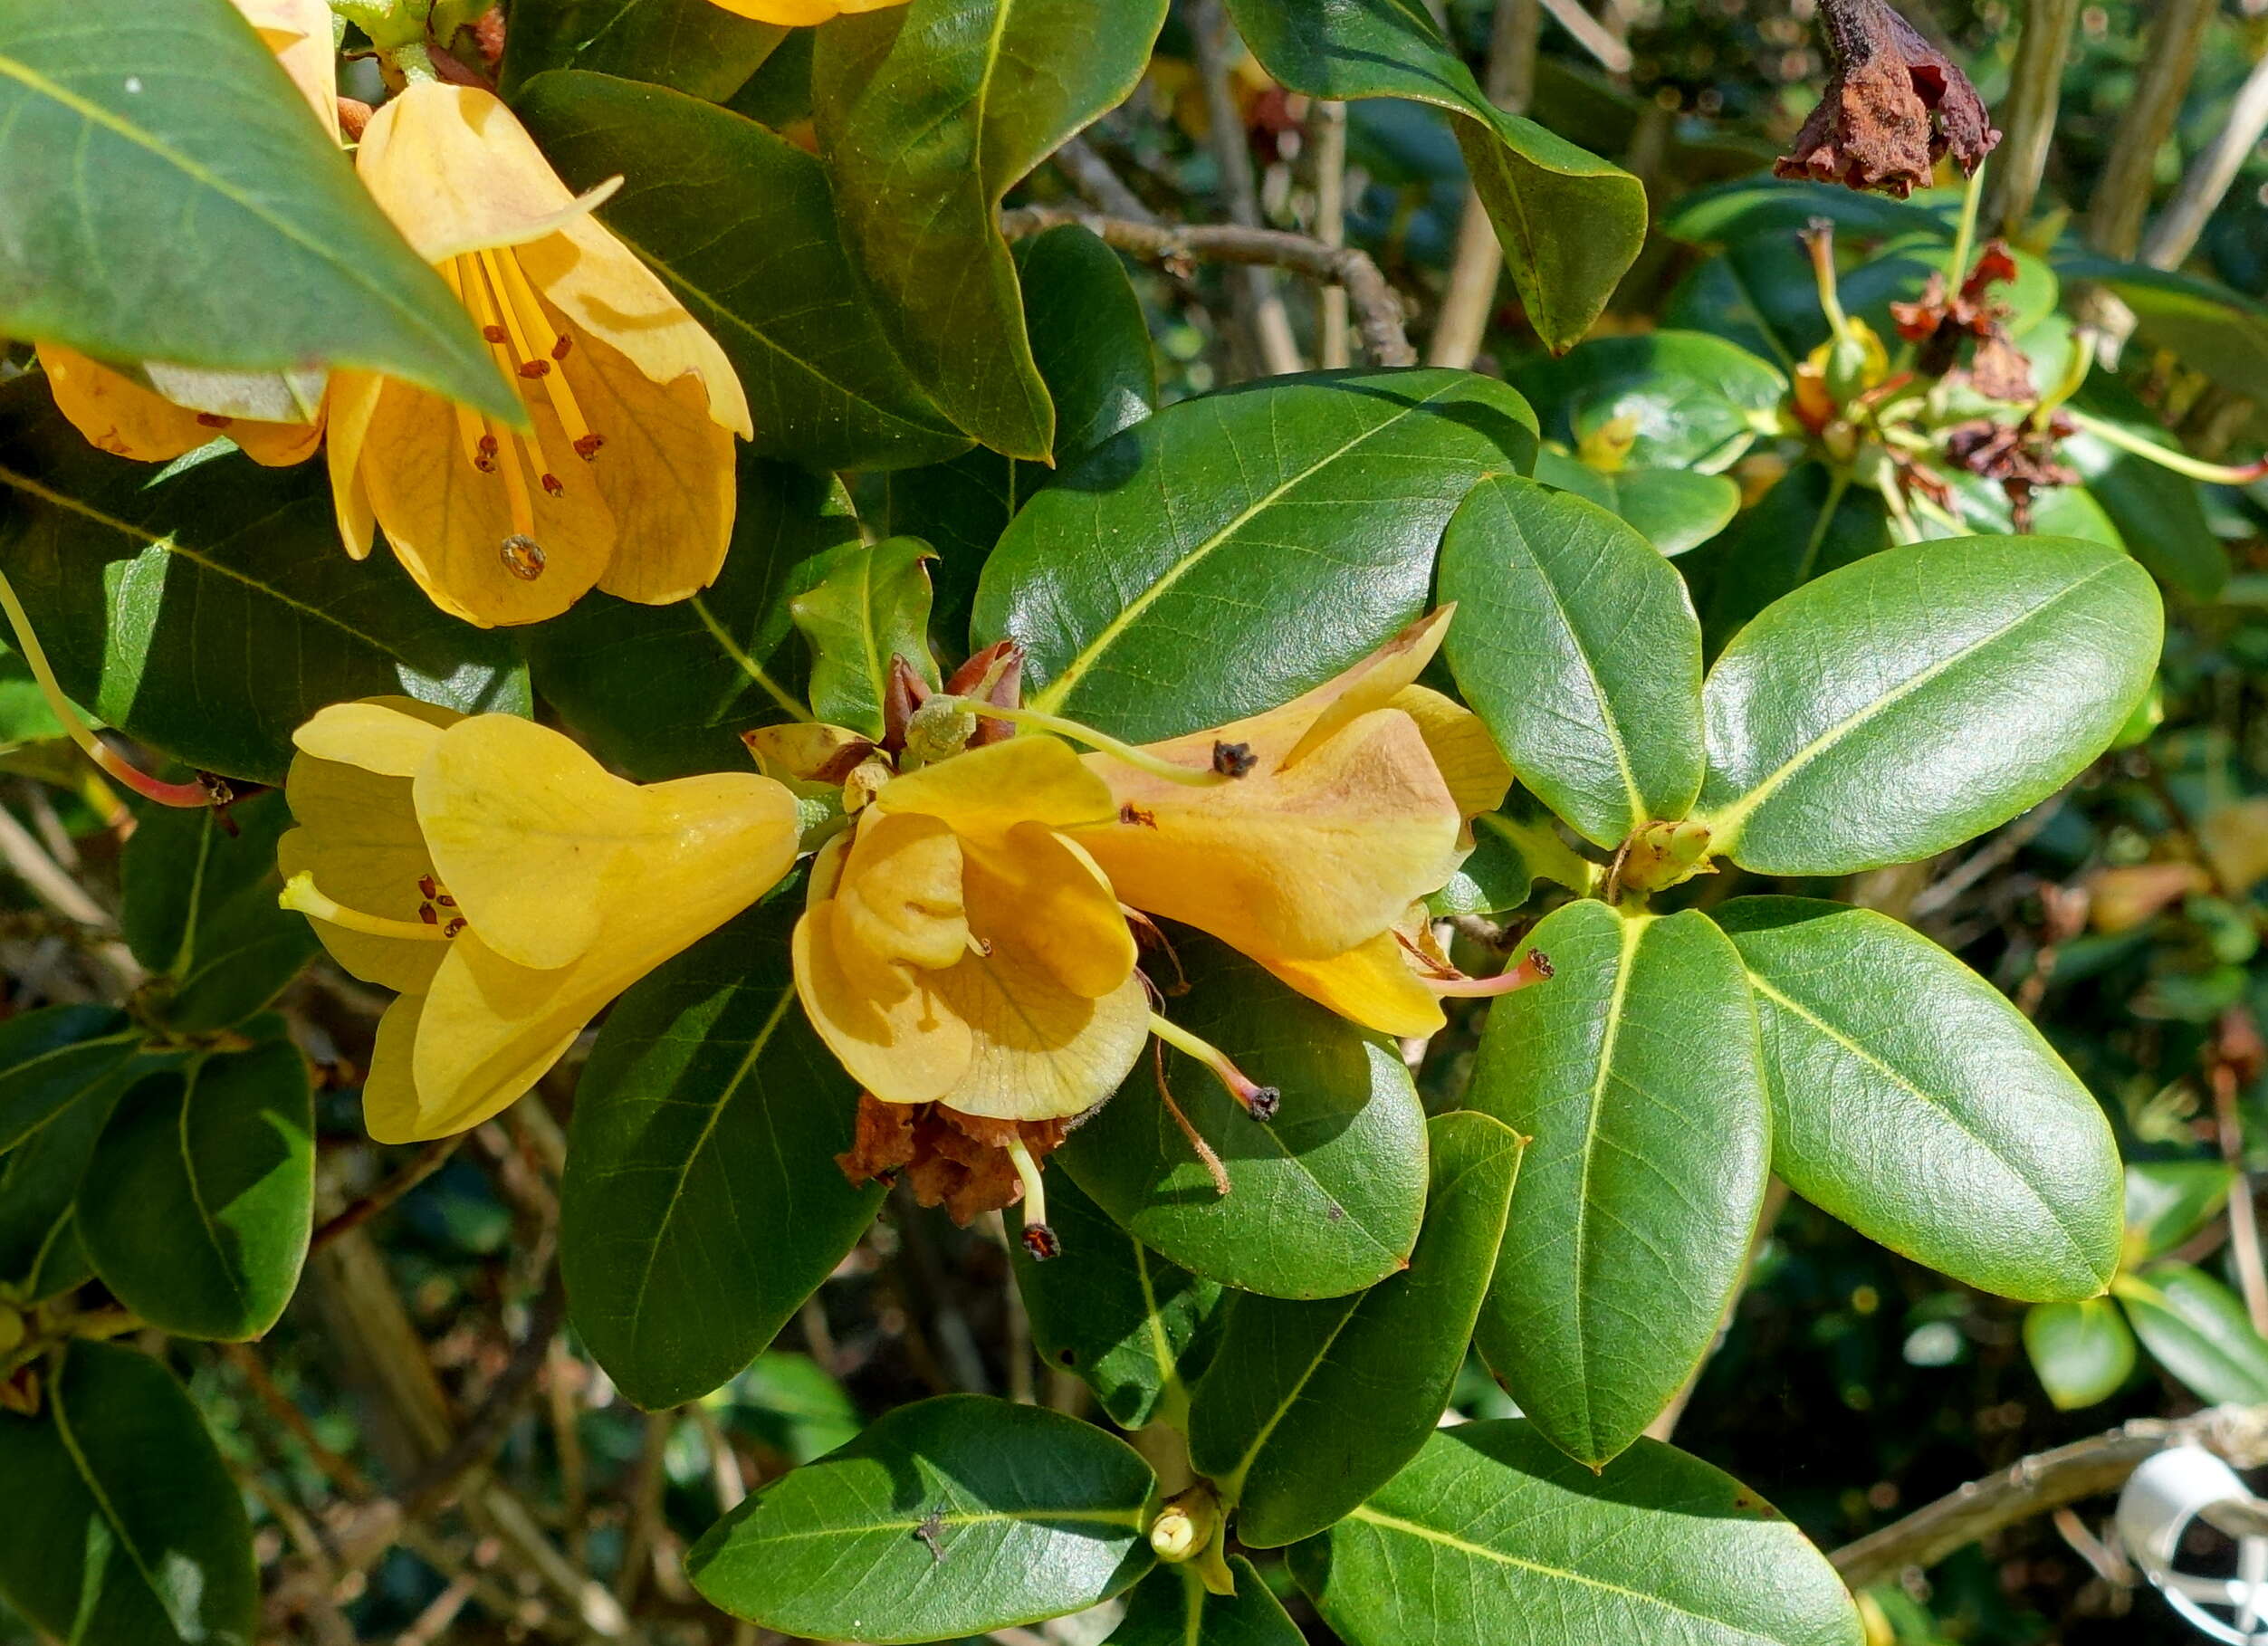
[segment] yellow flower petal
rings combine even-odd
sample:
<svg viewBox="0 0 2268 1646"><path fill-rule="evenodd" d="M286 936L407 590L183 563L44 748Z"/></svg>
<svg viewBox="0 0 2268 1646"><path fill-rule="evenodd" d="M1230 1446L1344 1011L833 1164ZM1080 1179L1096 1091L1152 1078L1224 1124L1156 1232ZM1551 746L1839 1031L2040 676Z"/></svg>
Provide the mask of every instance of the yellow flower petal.
<svg viewBox="0 0 2268 1646"><path fill-rule="evenodd" d="M504 541L518 531L506 488L497 475L481 473L464 455L455 411L447 400L388 379L368 420L356 470L378 522L400 561L439 608L483 627L534 622L563 613L604 574L617 542L614 522L598 492L568 454L570 445L547 402L531 407L539 437L571 487L565 498L552 498L523 467L522 476L544 565L532 579L517 574L505 556ZM506 441L496 461L521 463L518 443Z"/></svg>
<svg viewBox="0 0 2268 1646"><path fill-rule="evenodd" d="M598 1010L655 962L640 968L585 964L562 972L534 971L505 962L470 931L454 941L418 1011L410 1064L416 1110L410 1141L448 1135L481 1124L521 1096L556 1063Z"/></svg>
<svg viewBox="0 0 2268 1646"><path fill-rule="evenodd" d="M287 787L287 800L301 826L284 834L278 845L278 866L284 878L307 871L323 894L365 913L393 920L417 922L423 897L418 882L435 871L412 813L407 780L377 775L354 766L301 756L292 762ZM328 952L349 974L382 987L403 991L423 990L448 952L445 943L369 935L318 921L311 923Z"/></svg>
<svg viewBox="0 0 2268 1646"><path fill-rule="evenodd" d="M905 1104L933 1102L952 1089L968 1071L974 1051L974 1038L966 1021L943 1007L933 989L943 973L890 968L893 976L881 987L872 976L847 970L837 946L834 901L828 899L809 908L799 922L793 937L793 968L799 998L814 1028L856 1081L883 1101Z"/></svg>
<svg viewBox="0 0 2268 1646"><path fill-rule="evenodd" d="M797 722L755 728L742 734L742 741L768 776L804 782L840 781L848 770L874 751L875 742L864 734L843 727L812 722Z"/></svg>
<svg viewBox="0 0 2268 1646"><path fill-rule="evenodd" d="M412 1068L424 1001L422 993L402 993L381 1016L363 1089L363 1122L372 1140L382 1144L397 1145L447 1134L422 1130Z"/></svg>
<svg viewBox="0 0 2268 1646"><path fill-rule="evenodd" d="M1391 708L1373 710L1343 727L1288 770L1264 764L1243 780L1201 789L1169 782L1100 755L1087 757L1117 801L1110 822L1069 832L1090 851L1124 903L1205 930L1257 959L1328 959L1365 942L1394 923L1412 901L1441 886L1461 860L1459 812L1412 717Z"/></svg>
<svg viewBox="0 0 2268 1646"><path fill-rule="evenodd" d="M368 429L384 387L383 378L366 373L340 371L331 378L326 446L326 455L337 522L344 547L354 560L366 560L372 549L376 521L359 464Z"/></svg>
<svg viewBox="0 0 2268 1646"><path fill-rule="evenodd" d="M434 264L464 253L529 243L552 234L583 215L612 193L619 178L579 198L561 182L509 109L493 93L473 87L423 81L412 84L376 112L358 146L357 169L374 198L420 255Z"/></svg>
<svg viewBox="0 0 2268 1646"><path fill-rule="evenodd" d="M62 346L42 343L35 351L58 410L97 449L143 462L165 462L210 443L221 431L198 422L196 413L166 400L113 369Z"/></svg>
<svg viewBox="0 0 2268 1646"><path fill-rule="evenodd" d="M833 909L833 931L848 971L863 978L880 964L904 963L933 971L952 966L967 954L971 933L962 901L963 856L960 841L943 821L920 815L874 815L862 821L844 866Z"/></svg>
<svg viewBox="0 0 2268 1646"><path fill-rule="evenodd" d="M1469 819L1501 808L1514 775L1481 721L1471 711L1431 688L1412 684L1393 694L1390 706L1412 715L1467 826L1459 839L1464 846L1471 846Z"/></svg>
<svg viewBox="0 0 2268 1646"><path fill-rule="evenodd" d="M1067 989L1047 962L1011 935L995 939L993 954L982 960L971 956L949 971L929 975L941 1004L970 1027L972 1052L965 1074L939 1101L962 1113L1002 1120L1038 1120L1077 1116L1109 1097L1134 1067L1148 1038L1150 1007L1142 981L1130 973L1115 990L1096 1000Z"/></svg>
<svg viewBox="0 0 2268 1646"><path fill-rule="evenodd" d="M455 711L406 698L386 697L330 705L321 710L293 733L293 743L301 752L319 760L345 763L387 777L412 778L428 757L444 732L465 717Z"/></svg>
<svg viewBox="0 0 2268 1646"><path fill-rule="evenodd" d="M945 819L963 840L981 847L1000 846L1012 828L1029 821L1058 828L1099 821L1116 811L1111 788L1062 741L1048 736L1025 735L981 747L891 780L874 803L888 812L927 814Z"/></svg>
<svg viewBox="0 0 2268 1646"><path fill-rule="evenodd" d="M689 373L666 385L651 382L629 360L603 342L581 337L565 366L584 416L606 443L589 464L575 463L560 478L573 493L594 487L616 523L616 549L598 583L603 591L641 604L668 604L696 594L714 581L723 566L735 515L736 477L732 432L712 420L703 380Z"/></svg>
<svg viewBox="0 0 2268 1646"><path fill-rule="evenodd" d="M1112 994L1123 986L1137 961L1135 944L1115 891L1086 851L1041 824L1025 822L1011 828L1000 847L971 850L968 860L969 900L976 914L975 933L998 950L1004 939L1028 953L1072 993L1091 1000Z"/></svg>
<svg viewBox="0 0 2268 1646"><path fill-rule="evenodd" d="M1437 998L1423 984L1406 958L1393 932L1388 931L1337 956L1319 961L1299 961L1263 956L1261 963L1287 983L1344 1017L1375 1030L1398 1037L1428 1037L1443 1028L1446 1019Z"/></svg>
<svg viewBox="0 0 2268 1646"><path fill-rule="evenodd" d="M825 23L838 15L861 14L906 3L905 0L712 0L723 9L741 16L761 22L791 26L807 26Z"/></svg>
<svg viewBox="0 0 2268 1646"><path fill-rule="evenodd" d="M306 99L334 144L341 139L337 99L337 53L333 43L332 15L325 0L233 0L236 10L245 17Z"/></svg>

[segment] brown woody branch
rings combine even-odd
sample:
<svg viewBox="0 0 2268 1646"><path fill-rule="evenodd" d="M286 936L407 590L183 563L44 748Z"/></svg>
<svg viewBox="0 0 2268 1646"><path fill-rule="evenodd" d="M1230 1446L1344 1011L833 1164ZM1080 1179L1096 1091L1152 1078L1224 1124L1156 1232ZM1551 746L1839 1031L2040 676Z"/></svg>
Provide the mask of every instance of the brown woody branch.
<svg viewBox="0 0 2268 1646"><path fill-rule="evenodd" d="M2048 1514L2072 1502L2116 1491L2140 1464L2162 1450L2181 1443L2201 1444L2239 1469L2268 1465L2268 1406L2218 1406L2179 1420L2136 1420L2116 1430L2027 1458L1995 1474L1983 1478L1833 1553L1832 1562L1854 1591L1882 1581L1909 1567L1928 1568L1967 1545L2027 1518Z"/></svg>
<svg viewBox="0 0 2268 1646"><path fill-rule="evenodd" d="M1414 365L1417 357L1405 333L1400 299L1367 254L1354 248L1331 246L1319 240L1287 232L1230 225L1184 225L1149 224L1061 206L1033 206L1002 213L1002 233L1017 239L1070 224L1085 227L1119 251L1168 266L1198 260L1283 268L1316 280L1335 282L1345 288L1366 348L1381 366Z"/></svg>

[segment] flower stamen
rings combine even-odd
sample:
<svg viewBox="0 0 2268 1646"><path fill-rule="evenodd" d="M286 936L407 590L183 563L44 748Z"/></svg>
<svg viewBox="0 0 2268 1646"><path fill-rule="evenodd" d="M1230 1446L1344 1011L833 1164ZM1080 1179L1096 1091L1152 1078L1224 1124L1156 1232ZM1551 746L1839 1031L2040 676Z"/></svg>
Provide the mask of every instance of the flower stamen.
<svg viewBox="0 0 2268 1646"><path fill-rule="evenodd" d="M1487 998L1507 994L1553 978L1555 970L1543 952L1530 948L1517 963L1494 977L1478 978L1459 975L1451 977L1425 976L1421 980L1425 987L1438 996L1461 998Z"/></svg>
<svg viewBox="0 0 2268 1646"><path fill-rule="evenodd" d="M1020 1136L1014 1136L1003 1146L1021 1182L1024 1192L1022 1243L1035 1261L1044 1261L1060 1254L1060 1240L1047 1220L1045 1191L1041 1169Z"/></svg>
<svg viewBox="0 0 2268 1646"><path fill-rule="evenodd" d="M421 921L409 922L372 915L338 904L316 887L311 872L302 871L292 876L277 898L280 906L339 927L373 936L424 942L445 942L460 933L466 924L460 915L443 923L429 904L421 906Z"/></svg>
<svg viewBox="0 0 2268 1646"><path fill-rule="evenodd" d="M503 300L502 311L521 354L518 375L541 378L555 412L578 455L589 462L604 442L591 432L564 371L553 369L553 362L563 360L570 350L568 338L552 328L533 289L510 252L483 251L478 254Z"/></svg>
<svg viewBox="0 0 2268 1646"><path fill-rule="evenodd" d="M1148 1016L1151 1032L1166 1044L1204 1064L1254 1119L1264 1123L1273 1119L1280 1105L1280 1089L1258 1084L1243 1074L1228 1056L1207 1041L1175 1024L1154 1011Z"/></svg>
<svg viewBox="0 0 2268 1646"><path fill-rule="evenodd" d="M1243 772L1231 773L1210 768L1199 769L1183 766L1073 721L1038 710L991 703L979 698L934 694L923 706L943 703L953 710L980 717L1029 725L1086 745L1147 773L1191 787L1211 787L1233 780Z"/></svg>

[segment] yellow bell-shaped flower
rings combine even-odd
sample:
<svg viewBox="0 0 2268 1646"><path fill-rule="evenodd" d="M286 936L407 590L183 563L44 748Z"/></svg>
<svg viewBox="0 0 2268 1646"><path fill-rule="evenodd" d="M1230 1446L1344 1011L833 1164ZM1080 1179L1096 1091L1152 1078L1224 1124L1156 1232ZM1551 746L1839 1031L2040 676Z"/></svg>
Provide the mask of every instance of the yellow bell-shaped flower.
<svg viewBox="0 0 2268 1646"><path fill-rule="evenodd" d="M330 955L352 975L399 993L382 1019L363 1100L370 1135L388 1144L445 1135L479 1124L529 1090L604 1005L649 971L750 906L788 871L798 851L797 805L781 785L753 773L717 774L640 787L609 774L566 735L506 714L463 715L406 699L386 698L327 707L299 729L286 795L299 826L279 843L286 904L309 914Z"/></svg>
<svg viewBox="0 0 2268 1646"><path fill-rule="evenodd" d="M66 347L42 341L35 350L59 411L98 449L144 462L167 462L225 435L260 464L286 467L312 456L324 433L321 375L193 372L152 362L133 376ZM304 96L334 143L340 137L331 14L323 0L233 0Z"/></svg>
<svg viewBox="0 0 2268 1646"><path fill-rule="evenodd" d="M1129 905L1210 933L1346 1017L1385 1033L1424 1036L1441 1027L1440 972L1413 934L1412 905L1446 883L1472 846L1469 819L1500 804L1511 775L1476 715L1415 681L1440 647L1453 609L1446 607L1422 618L1358 665L1281 707L1221 727L1146 746L1142 752L1172 768L1235 771L1237 780L1197 788L1103 751L1084 758L1113 799L1108 821L1072 829Z"/></svg>
<svg viewBox="0 0 2268 1646"><path fill-rule="evenodd" d="M480 626L529 623L560 614L593 586L631 601L658 605L688 598L713 581L723 562L735 508L732 437L753 435L745 397L724 353L656 276L589 214L613 185L573 197L504 103L481 89L427 81L414 83L374 115L358 149L358 169L382 208L459 296L520 394L530 426L521 431L407 383L360 373L339 373L333 388L329 459L341 535L357 559L370 551L373 523L437 606Z"/></svg>
<svg viewBox="0 0 2268 1646"><path fill-rule="evenodd" d="M791 26L817 25L843 14L859 14L906 4L908 0L711 0L725 11L760 22Z"/></svg>

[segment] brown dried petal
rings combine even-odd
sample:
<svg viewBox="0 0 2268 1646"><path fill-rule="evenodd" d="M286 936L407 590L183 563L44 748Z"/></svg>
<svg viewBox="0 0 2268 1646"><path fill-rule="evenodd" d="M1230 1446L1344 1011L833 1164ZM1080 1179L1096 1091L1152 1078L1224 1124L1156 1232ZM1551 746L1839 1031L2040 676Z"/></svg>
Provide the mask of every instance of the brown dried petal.
<svg viewBox="0 0 2268 1646"><path fill-rule="evenodd" d="M1823 98L1799 134L1792 151L1774 166L1778 176L1842 183L1854 189L1879 189L1901 198L1928 183L1935 160L1947 154L1969 175L2000 139L1981 100L1964 73L1881 0L1822 0L1823 23L1836 65Z"/></svg>
<svg viewBox="0 0 2268 1646"><path fill-rule="evenodd" d="M885 1103L868 1094L862 1094L856 1115L854 1147L836 1158L838 1165L855 1186L897 1171L912 1163L916 1153L914 1111L907 1105Z"/></svg>
<svg viewBox="0 0 2268 1646"><path fill-rule="evenodd" d="M1978 343L1974 351L1969 370L1970 382L1978 392L1991 398L2014 403L2027 403L2037 397L2028 358L2005 336L1993 336Z"/></svg>

